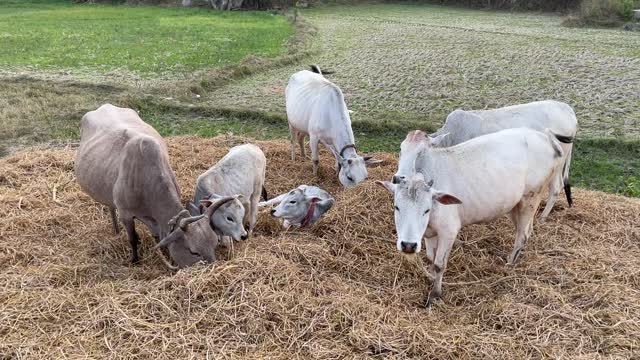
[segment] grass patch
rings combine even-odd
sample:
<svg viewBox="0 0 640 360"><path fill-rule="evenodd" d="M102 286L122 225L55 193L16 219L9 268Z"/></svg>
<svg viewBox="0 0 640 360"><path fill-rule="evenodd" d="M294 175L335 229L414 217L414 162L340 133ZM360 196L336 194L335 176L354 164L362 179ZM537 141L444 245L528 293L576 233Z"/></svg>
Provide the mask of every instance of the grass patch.
<svg viewBox="0 0 640 360"><path fill-rule="evenodd" d="M178 73L221 66L238 62L250 54L261 57L276 57L285 51L288 39L293 33L293 28L286 18L266 12L222 12L199 8L191 9L144 6L123 6L74 4L60 1L46 2L29 0L20 2L0 0L0 66L21 66L40 69L71 69L86 68L102 71L122 69L142 74Z"/></svg>

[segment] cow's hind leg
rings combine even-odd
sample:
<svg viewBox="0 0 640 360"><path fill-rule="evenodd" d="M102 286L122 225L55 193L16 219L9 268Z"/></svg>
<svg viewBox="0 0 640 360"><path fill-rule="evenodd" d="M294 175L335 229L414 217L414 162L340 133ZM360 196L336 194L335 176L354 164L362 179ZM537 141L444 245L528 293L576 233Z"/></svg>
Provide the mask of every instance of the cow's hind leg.
<svg viewBox="0 0 640 360"><path fill-rule="evenodd" d="M119 234L120 230L120 229L117 222L116 210L114 207L110 207L109 209L110 211L112 223L114 231L115 234Z"/></svg>
<svg viewBox="0 0 640 360"><path fill-rule="evenodd" d="M516 207L512 211L511 218L515 220L516 232L516 236L513 250L507 260L507 265L514 265L524 248L532 232L535 214L540 204L541 198L540 194L530 196L524 197Z"/></svg>
<svg viewBox="0 0 640 360"><path fill-rule="evenodd" d="M305 159L306 155L304 144L304 140L306 136L304 133L300 132L298 132L297 138L301 153L302 158Z"/></svg>
<svg viewBox="0 0 640 360"><path fill-rule="evenodd" d="M139 262L138 249L139 238L137 233L135 229L135 225L133 217L127 217L121 216L121 220L125 228L128 235L131 247L131 262L134 264Z"/></svg>
<svg viewBox="0 0 640 360"><path fill-rule="evenodd" d="M557 200L557 198L562 189L563 185L563 181L561 172L549 183L549 188L548 192L549 192L548 198L544 209L540 217L540 221L544 222L551 212Z"/></svg>

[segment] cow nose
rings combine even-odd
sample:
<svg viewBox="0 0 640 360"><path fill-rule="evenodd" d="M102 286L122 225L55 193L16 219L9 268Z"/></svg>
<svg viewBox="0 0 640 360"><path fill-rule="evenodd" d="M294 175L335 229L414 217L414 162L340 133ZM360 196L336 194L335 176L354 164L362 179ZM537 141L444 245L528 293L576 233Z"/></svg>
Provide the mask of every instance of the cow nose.
<svg viewBox="0 0 640 360"><path fill-rule="evenodd" d="M392 183L394 184L398 184L404 177L402 176L394 175L392 178Z"/></svg>
<svg viewBox="0 0 640 360"><path fill-rule="evenodd" d="M248 234L243 235L241 236L241 240L246 240L248 238Z"/></svg>
<svg viewBox="0 0 640 360"><path fill-rule="evenodd" d="M400 244L402 246L400 246L403 253L410 254L414 254L416 251L417 247L417 243L411 243L402 241Z"/></svg>
<svg viewBox="0 0 640 360"><path fill-rule="evenodd" d="M271 209L271 211L270 211L272 215L274 215L276 211L276 209Z"/></svg>

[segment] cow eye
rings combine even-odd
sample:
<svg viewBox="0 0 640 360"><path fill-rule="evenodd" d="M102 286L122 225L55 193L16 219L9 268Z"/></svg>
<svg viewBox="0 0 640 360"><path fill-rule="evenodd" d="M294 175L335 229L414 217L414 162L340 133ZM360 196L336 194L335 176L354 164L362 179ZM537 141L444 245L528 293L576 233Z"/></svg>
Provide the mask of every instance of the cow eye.
<svg viewBox="0 0 640 360"><path fill-rule="evenodd" d="M400 211L399 210L398 206L394 206L396 211Z"/></svg>
<svg viewBox="0 0 640 360"><path fill-rule="evenodd" d="M197 252L195 252L189 249L189 251L192 255L197 256L201 255Z"/></svg>
<svg viewBox="0 0 640 360"><path fill-rule="evenodd" d="M431 209L427 209L424 213L425 216L430 210Z"/></svg>
<svg viewBox="0 0 640 360"><path fill-rule="evenodd" d="M295 204L297 202L295 201L290 201L289 203L291 204Z"/></svg>
<svg viewBox="0 0 640 360"><path fill-rule="evenodd" d="M352 165L352 161L350 158L348 161L349 166L351 163Z"/></svg>
<svg viewBox="0 0 640 360"><path fill-rule="evenodd" d="M232 222L234 222L233 218L229 217L227 217L227 221Z"/></svg>

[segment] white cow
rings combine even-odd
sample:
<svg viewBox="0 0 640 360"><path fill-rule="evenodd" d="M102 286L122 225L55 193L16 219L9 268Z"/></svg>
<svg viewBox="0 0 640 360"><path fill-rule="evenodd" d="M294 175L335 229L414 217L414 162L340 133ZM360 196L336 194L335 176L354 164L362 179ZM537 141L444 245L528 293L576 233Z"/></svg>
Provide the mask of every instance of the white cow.
<svg viewBox="0 0 640 360"><path fill-rule="evenodd" d="M249 233L240 239L244 240L251 235L257 220L257 207L261 194L266 201L267 194L264 187L266 167L266 157L260 148L252 144L245 144L231 148L227 154L212 167L198 177L194 197L194 202L188 204L188 208L192 215L200 214L203 207L197 205L203 203L207 205L221 197L240 195L238 198L244 207L243 224ZM214 231L223 225L213 223ZM220 219L221 222L229 219Z"/></svg>
<svg viewBox="0 0 640 360"><path fill-rule="evenodd" d="M472 111L456 110L449 114L443 127L433 134L433 137L448 134L438 146L453 146L479 136L511 128L525 127L540 131L548 128L555 133L563 148L565 155L563 159L564 166L549 187L549 194L545 208L541 215L542 220L546 219L553 207L561 190L564 186L565 193L569 206L572 206L571 189L569 181L569 173L573 144L572 144L577 132L577 119L574 111L568 104L552 100L547 100L489 110Z"/></svg>
<svg viewBox="0 0 640 360"><path fill-rule="evenodd" d="M429 137L421 131L410 132L402 143L399 164L399 172L407 175L396 184L389 182L377 182L394 194L397 248L405 254L420 253L422 239L426 232L426 253L432 264L431 271L436 279L427 300L427 306L441 295L442 278L450 251L460 229L464 225L488 221L509 213L516 227L516 237L513 251L508 258L508 264L513 264L517 259L531 233L535 213L540 203L543 189L551 180L557 168L562 166L563 150L551 131L540 132L525 128L505 130L482 136L452 147L436 148L432 145L439 140Z"/></svg>
<svg viewBox="0 0 640 360"><path fill-rule="evenodd" d="M368 174L366 166L381 162L369 157L362 157L357 154L349 113L341 89L324 77L318 66L314 65L311 71L304 70L291 75L286 90L286 107L291 137L291 158L295 161L295 142L297 138L303 158L305 156L304 143L305 136L309 136L313 163L313 173L317 175L319 160L318 146L321 142L332 151L336 159L336 169L339 173L339 179L342 185L346 187L355 186L366 178Z"/></svg>
<svg viewBox="0 0 640 360"><path fill-rule="evenodd" d="M318 221L335 203L335 199L326 191L315 186L302 185L288 192L270 200L259 203L258 207L270 206L277 205L271 211L271 215L277 218L284 219L284 226L288 228L291 225L302 227L307 227L312 225Z"/></svg>

